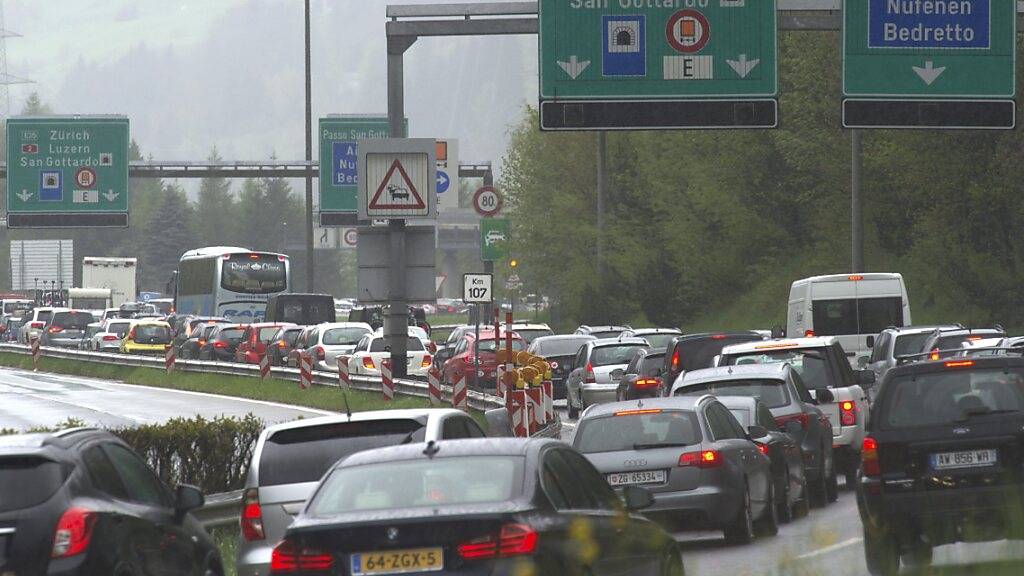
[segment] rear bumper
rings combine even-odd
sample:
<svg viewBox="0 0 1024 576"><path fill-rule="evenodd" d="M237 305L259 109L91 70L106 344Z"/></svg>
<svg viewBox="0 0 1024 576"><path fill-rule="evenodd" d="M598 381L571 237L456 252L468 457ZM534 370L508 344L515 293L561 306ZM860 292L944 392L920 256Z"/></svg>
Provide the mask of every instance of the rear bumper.
<svg viewBox="0 0 1024 576"><path fill-rule="evenodd" d="M715 529L723 527L735 518L738 513L742 495L726 488L717 486L701 486L691 491L653 493L655 503L643 511L644 515L659 523L686 530L711 528Z"/></svg>
<svg viewBox="0 0 1024 576"><path fill-rule="evenodd" d="M580 391L584 405L590 405L613 402L617 401L616 395L618 384L580 384Z"/></svg>
<svg viewBox="0 0 1024 576"><path fill-rule="evenodd" d="M54 338L46 338L43 345L55 347L70 348L78 348L83 339L81 338Z"/></svg>
<svg viewBox="0 0 1024 576"><path fill-rule="evenodd" d="M123 347L124 353L133 354L164 354L166 351L166 345L161 344L159 345L151 345L129 344Z"/></svg>

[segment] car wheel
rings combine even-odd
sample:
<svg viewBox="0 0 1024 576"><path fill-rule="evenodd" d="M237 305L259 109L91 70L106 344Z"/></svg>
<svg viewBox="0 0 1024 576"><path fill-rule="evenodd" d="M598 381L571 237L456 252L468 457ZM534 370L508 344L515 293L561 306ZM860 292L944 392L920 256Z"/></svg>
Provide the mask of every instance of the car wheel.
<svg viewBox="0 0 1024 576"><path fill-rule="evenodd" d="M910 567L919 568L926 568L932 564L933 556L933 548L930 544L923 542L916 542L902 557L903 563Z"/></svg>
<svg viewBox="0 0 1024 576"><path fill-rule="evenodd" d="M571 394L567 394L567 401L568 417L570 420L574 420L578 419L580 411L574 404L572 399Z"/></svg>
<svg viewBox="0 0 1024 576"><path fill-rule="evenodd" d="M810 503L810 496L809 487L805 476L802 481L801 490L801 497L793 506L793 518L803 518L809 515Z"/></svg>
<svg viewBox="0 0 1024 576"><path fill-rule="evenodd" d="M777 512L779 522L783 524L787 524L793 520L794 516L794 508L790 503L791 496L790 485L790 476L787 468L781 484L781 490L777 490L778 498L776 502Z"/></svg>
<svg viewBox="0 0 1024 576"><path fill-rule="evenodd" d="M857 470L855 466L853 466L845 472L845 484L847 489L852 491L855 487L856 483L856 474Z"/></svg>
<svg viewBox="0 0 1024 576"><path fill-rule="evenodd" d="M754 530L749 493L749 487L745 485L743 498L735 519L727 526L723 530L726 541L732 544L746 544L751 542L754 537Z"/></svg>
<svg viewBox="0 0 1024 576"><path fill-rule="evenodd" d="M685 576L685 571L679 550L675 546L666 553L666 557L663 561L663 568L662 572L663 576Z"/></svg>
<svg viewBox="0 0 1024 576"><path fill-rule="evenodd" d="M766 506L761 518L755 523L755 531L757 536L774 536L778 534L778 512L774 482L769 482L769 488Z"/></svg>
<svg viewBox="0 0 1024 576"><path fill-rule="evenodd" d="M828 468L829 472L826 482L826 493L828 503L835 503L838 499L838 484L837 473L835 466L834 457L830 455Z"/></svg>
<svg viewBox="0 0 1024 576"><path fill-rule="evenodd" d="M900 565L899 544L887 531L880 529L875 530L865 527L864 534L865 559L869 574L873 576L898 576Z"/></svg>

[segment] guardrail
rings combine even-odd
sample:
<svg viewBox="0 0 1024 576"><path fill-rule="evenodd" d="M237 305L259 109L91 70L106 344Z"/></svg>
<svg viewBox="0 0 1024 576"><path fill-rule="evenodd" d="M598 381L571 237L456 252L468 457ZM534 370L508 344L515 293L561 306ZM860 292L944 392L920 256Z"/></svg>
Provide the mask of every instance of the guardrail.
<svg viewBox="0 0 1024 576"><path fill-rule="evenodd" d="M58 358L113 365L147 367L164 370L166 365L163 357L87 351L50 347L41 347L42 357ZM242 498L242 490L206 495L206 505L192 513L207 528L229 525L238 521ZM211 373L259 378L259 366L246 364L195 360L176 360L175 371ZM471 408L482 411L504 409L504 401L498 397L470 390L468 394L468 403ZM395 379L395 393L424 398L428 397L428 388L426 382L410 379ZM352 388L363 391L380 392L382 386L380 378L352 375L350 379ZM337 373L313 370L313 384L319 386L340 387ZM299 369L284 367L271 367L271 373L275 378L299 382ZM535 434L540 437L559 438L561 434L561 422L556 413L556 421ZM4 343L0 345L0 351L31 356L31 348L27 345ZM451 387L442 385L442 398L450 402L452 391Z"/></svg>

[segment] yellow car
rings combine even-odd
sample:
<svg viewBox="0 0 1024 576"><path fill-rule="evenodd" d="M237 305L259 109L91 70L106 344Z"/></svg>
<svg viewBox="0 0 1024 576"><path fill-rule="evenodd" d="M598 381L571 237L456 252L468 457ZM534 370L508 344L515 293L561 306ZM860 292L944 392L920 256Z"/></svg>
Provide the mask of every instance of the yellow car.
<svg viewBox="0 0 1024 576"><path fill-rule="evenodd" d="M132 324L131 328L126 334L120 345L120 352L124 354L164 354L167 348L171 343L171 330L168 322L152 320L142 320Z"/></svg>

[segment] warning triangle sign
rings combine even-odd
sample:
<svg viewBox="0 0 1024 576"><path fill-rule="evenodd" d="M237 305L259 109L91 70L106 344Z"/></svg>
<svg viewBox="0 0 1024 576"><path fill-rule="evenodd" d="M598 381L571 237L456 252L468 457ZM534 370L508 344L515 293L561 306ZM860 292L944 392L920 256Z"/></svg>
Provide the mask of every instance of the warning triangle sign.
<svg viewBox="0 0 1024 576"><path fill-rule="evenodd" d="M368 206L369 210L382 209L426 209L426 204L409 177L399 159L395 159L377 189Z"/></svg>

